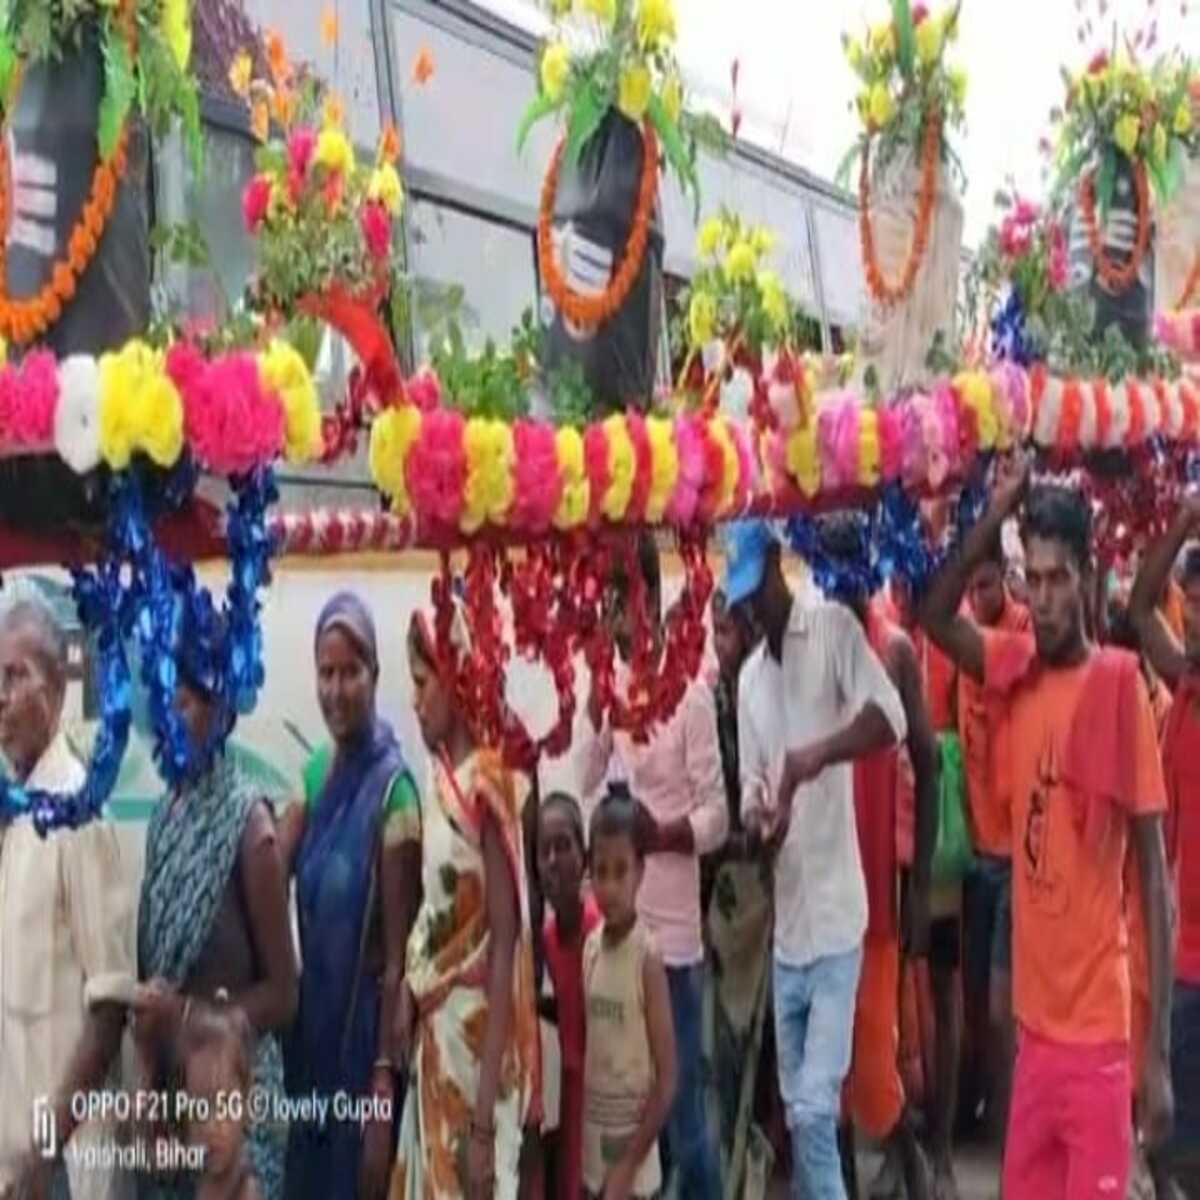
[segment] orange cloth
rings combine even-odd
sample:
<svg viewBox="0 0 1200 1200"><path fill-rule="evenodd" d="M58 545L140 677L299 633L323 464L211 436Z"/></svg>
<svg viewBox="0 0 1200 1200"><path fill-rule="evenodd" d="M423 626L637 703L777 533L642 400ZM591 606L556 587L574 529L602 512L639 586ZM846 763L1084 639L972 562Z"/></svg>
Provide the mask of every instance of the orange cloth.
<svg viewBox="0 0 1200 1200"><path fill-rule="evenodd" d="M1128 675L1123 664L1106 654L1095 654L1075 668L1049 669L1038 663L1032 636L985 630L985 681L989 691L1009 698L1008 717L1012 754L1014 1007L1018 1020L1034 1034L1070 1045L1129 1041L1131 1014L1129 951L1124 880L1129 816L1165 811L1166 798L1148 692L1138 670ZM1124 729L1124 739L1115 745L1100 746L1103 726ZM1088 787L1086 794L1065 782L1069 777ZM1106 817L1101 829L1094 813ZM1126 687L1130 700L1117 693Z"/></svg>
<svg viewBox="0 0 1200 1200"><path fill-rule="evenodd" d="M843 1110L872 1139L882 1140L895 1129L904 1107L905 1095L898 1068L899 1040L900 948L897 939L867 938L864 943L862 967L856 1001L852 1063L843 1090Z"/></svg>
<svg viewBox="0 0 1200 1200"><path fill-rule="evenodd" d="M958 725L963 755L968 811L973 847L978 852L1006 859L1011 856L1011 781L1009 767L1011 752L1006 743L1005 702L987 694L985 687L963 672L958 677ZM1009 598L994 629L1021 634L1030 630L1031 620L1028 609Z"/></svg>
<svg viewBox="0 0 1200 1200"><path fill-rule="evenodd" d="M1178 643L1184 643L1183 603L1184 599L1182 590L1173 579L1168 582L1166 592L1159 606L1159 610Z"/></svg>

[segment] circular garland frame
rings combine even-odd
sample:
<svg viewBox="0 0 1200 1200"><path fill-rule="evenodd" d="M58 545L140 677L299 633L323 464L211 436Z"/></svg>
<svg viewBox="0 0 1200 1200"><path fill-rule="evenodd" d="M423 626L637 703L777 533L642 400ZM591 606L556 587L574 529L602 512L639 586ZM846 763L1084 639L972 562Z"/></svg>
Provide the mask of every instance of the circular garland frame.
<svg viewBox="0 0 1200 1200"><path fill-rule="evenodd" d="M24 299L14 299L8 295L6 277L6 250L4 238L0 238L0 336L19 345L27 344L48 330L60 317L64 307L74 297L79 281L90 265L108 225L116 200L117 190L126 173L129 121L126 117L111 159L104 160L98 156L88 197L68 239L66 257L57 259L51 268L49 281L34 295ZM0 137L0 232L6 236L11 218L12 179L6 141ZM120 0L116 20L125 39L131 62L136 58L137 42L135 0Z"/></svg>
<svg viewBox="0 0 1200 1200"><path fill-rule="evenodd" d="M571 288L555 255L552 236L553 209L566 139L560 139L551 157L544 180L540 199L537 232L538 259L547 291L559 312L574 325L585 330L594 330L609 321L624 304L641 270L649 238L649 224L657 191L658 163L658 143L652 126L647 120L642 127L643 149L642 168L630 235L617 269L603 292L597 295L584 295Z"/></svg>
<svg viewBox="0 0 1200 1200"><path fill-rule="evenodd" d="M1123 267L1116 267L1106 253L1101 237L1096 206L1094 171L1086 173L1080 182L1080 210L1089 245L1100 281L1112 294L1120 294L1130 287L1136 280L1149 245L1150 229L1150 199L1147 169L1144 161L1138 160L1132 163L1135 186L1137 230L1132 255Z"/></svg>

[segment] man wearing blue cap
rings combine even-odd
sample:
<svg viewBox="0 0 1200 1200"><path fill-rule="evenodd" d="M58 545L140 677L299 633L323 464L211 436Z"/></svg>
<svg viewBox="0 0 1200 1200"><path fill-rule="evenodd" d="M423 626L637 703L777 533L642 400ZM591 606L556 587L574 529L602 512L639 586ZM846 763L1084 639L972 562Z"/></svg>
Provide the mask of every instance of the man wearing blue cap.
<svg viewBox="0 0 1200 1200"><path fill-rule="evenodd" d="M867 918L867 896L857 837L851 762L904 740L907 727L902 701L853 616L843 606L799 604L784 578L779 542L765 521L746 521L729 527L724 588L729 604L747 606L766 638L744 667L739 686L739 745L745 818L775 850L774 1000L780 1083L794 1150L796 1195L811 1200L846 1200L836 1135L842 1085L850 1065L855 1004Z"/></svg>

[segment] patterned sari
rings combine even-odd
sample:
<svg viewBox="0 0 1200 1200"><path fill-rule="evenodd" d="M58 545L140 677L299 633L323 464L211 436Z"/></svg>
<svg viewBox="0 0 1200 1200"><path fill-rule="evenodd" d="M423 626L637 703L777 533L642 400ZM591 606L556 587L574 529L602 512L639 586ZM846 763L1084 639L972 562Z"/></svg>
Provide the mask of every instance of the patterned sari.
<svg viewBox="0 0 1200 1200"><path fill-rule="evenodd" d="M535 1006L521 816L524 789L491 751L472 754L457 770L435 758L430 786L422 798L423 901L408 946L407 979L418 1007L410 1079L390 1200L458 1200L467 1194L467 1149L487 1023L486 987L490 939L487 925L482 834L485 816L491 815L500 832L519 900L520 929L515 961L513 1024L503 1058L494 1116L496 1200L516 1200L523 1131L540 1120L540 1048Z"/></svg>
<svg viewBox="0 0 1200 1200"><path fill-rule="evenodd" d="M255 803L260 799L239 776L230 760L222 755L205 778L187 785L179 804L166 797L154 810L147 833L145 868L138 913L138 972L142 981L159 976L181 991L205 946L232 872L237 868L239 848L245 824ZM259 1122L248 1129L247 1152L266 1200L279 1200L283 1195L284 1135L277 1126ZM253 1069L253 1086L281 1094L284 1071L279 1042L272 1033L258 1033ZM169 1179L139 1177L139 1196L165 1200L186 1200L194 1194L195 1176L180 1175Z"/></svg>

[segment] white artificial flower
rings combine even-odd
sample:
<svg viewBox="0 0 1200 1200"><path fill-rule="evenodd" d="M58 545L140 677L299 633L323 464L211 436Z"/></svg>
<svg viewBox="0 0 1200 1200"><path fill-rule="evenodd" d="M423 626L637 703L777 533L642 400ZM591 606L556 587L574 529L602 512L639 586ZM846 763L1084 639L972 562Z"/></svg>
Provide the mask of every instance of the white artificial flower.
<svg viewBox="0 0 1200 1200"><path fill-rule="evenodd" d="M62 362L59 368L59 397L55 418L54 440L58 455L78 474L83 475L96 468L100 461L99 416L99 372L96 360L89 355L72 355Z"/></svg>

